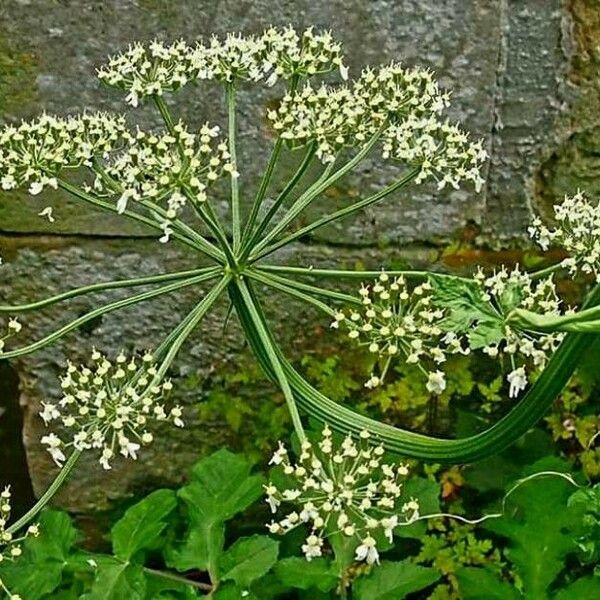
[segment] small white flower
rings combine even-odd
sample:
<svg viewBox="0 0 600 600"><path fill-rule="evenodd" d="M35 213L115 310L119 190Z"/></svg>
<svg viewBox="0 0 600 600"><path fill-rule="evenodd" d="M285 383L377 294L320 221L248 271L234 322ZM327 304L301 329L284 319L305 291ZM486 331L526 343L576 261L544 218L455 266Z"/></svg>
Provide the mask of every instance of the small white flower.
<svg viewBox="0 0 600 600"><path fill-rule="evenodd" d="M55 222L55 218L53 216L53 208L49 206L48 206L38 213L38 216L47 218L50 223L54 223Z"/></svg>
<svg viewBox="0 0 600 600"><path fill-rule="evenodd" d="M428 373L428 380L426 384L426 388L430 393L438 395L444 392L446 388L446 380L444 372L437 370L437 371Z"/></svg>
<svg viewBox="0 0 600 600"><path fill-rule="evenodd" d="M355 557L357 561L365 561L369 564L379 563L379 555L376 546L376 540L370 536L368 536L362 540L362 542L356 549Z"/></svg>
<svg viewBox="0 0 600 600"><path fill-rule="evenodd" d="M519 367L507 375L507 380L509 384L509 398L516 398L526 387L528 382L524 367Z"/></svg>

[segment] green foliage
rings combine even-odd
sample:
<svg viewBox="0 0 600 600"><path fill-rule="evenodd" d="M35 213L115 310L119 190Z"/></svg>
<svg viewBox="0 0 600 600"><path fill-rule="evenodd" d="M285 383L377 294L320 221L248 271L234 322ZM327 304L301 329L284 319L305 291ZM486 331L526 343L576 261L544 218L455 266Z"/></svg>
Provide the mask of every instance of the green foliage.
<svg viewBox="0 0 600 600"><path fill-rule="evenodd" d="M448 314L441 323L444 330L467 335L470 347L475 349L500 342L504 337L504 323L503 319L484 298L480 288L476 283L457 278L447 277L437 277L433 274L431 278L435 292L434 298L437 305L446 309ZM503 306L509 309L518 303L514 291L509 289L503 297Z"/></svg>
<svg viewBox="0 0 600 600"><path fill-rule="evenodd" d="M400 562L384 562L369 575L358 580L355 586L355 594L356 600L401 600L409 594L420 590L429 586L439 578L439 574L434 569L420 566L408 561Z"/></svg>
<svg viewBox="0 0 600 600"><path fill-rule="evenodd" d="M600 564L600 483L592 487L578 490L568 499L568 506L582 512L583 513L582 526L582 530L580 534L576 539L576 543L582 560L587 563L594 565Z"/></svg>

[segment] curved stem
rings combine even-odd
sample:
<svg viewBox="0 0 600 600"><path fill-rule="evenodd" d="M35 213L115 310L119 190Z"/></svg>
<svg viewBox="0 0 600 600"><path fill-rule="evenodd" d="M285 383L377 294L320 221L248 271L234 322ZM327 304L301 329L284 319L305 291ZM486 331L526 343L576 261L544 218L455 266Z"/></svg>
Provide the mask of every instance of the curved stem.
<svg viewBox="0 0 600 600"><path fill-rule="evenodd" d="M228 116L228 133L230 160L232 166L231 181L231 196L232 218L233 244L234 253L238 251L241 240L241 224L239 194L239 188L237 162L236 137L236 91L234 82L226 84L226 96Z"/></svg>
<svg viewBox="0 0 600 600"><path fill-rule="evenodd" d="M249 238L242 249L242 260L246 259L259 239L291 192L299 182L313 160L316 150L316 144L312 143L308 147L304 157L297 170L273 203L264 217L259 224L258 228L253 234L250 232Z"/></svg>
<svg viewBox="0 0 600 600"><path fill-rule="evenodd" d="M204 317L206 313L227 287L230 282L232 277L230 274L226 274L197 305L184 320L180 331L171 344L169 349L158 370L154 378L156 382L162 378L172 363L184 342L190 334Z"/></svg>
<svg viewBox="0 0 600 600"><path fill-rule="evenodd" d="M331 175L330 172L333 167L334 162L327 167L322 175L292 206L288 212L277 225L265 237L261 242L257 244L254 254L255 256L272 241L279 236L294 219L319 195L363 160L373 147L378 140L381 134L381 128L361 149L355 156Z"/></svg>
<svg viewBox="0 0 600 600"><path fill-rule="evenodd" d="M57 476L45 492L31 509L6 529L7 532L13 534L31 522L37 515L50 501L59 490L62 485L66 480L75 466L82 452L75 449L61 469Z"/></svg>
<svg viewBox="0 0 600 600"><path fill-rule="evenodd" d="M594 307L562 315L548 315L536 313L525 309L513 309L508 315L506 319L507 323L521 329L543 333L562 332L596 333L600 332L600 306L594 306Z"/></svg>
<svg viewBox="0 0 600 600"><path fill-rule="evenodd" d="M13 313L24 312L41 309L50 305L69 299L83 295L107 290L141 286L168 281L188 278L209 272L214 271L214 266L200 269L168 273L157 275L98 283L70 290L34 303L10 306L6 305L0 305L0 313Z"/></svg>
<svg viewBox="0 0 600 600"><path fill-rule="evenodd" d="M327 215L281 239L273 244L267 247L260 253L252 257L255 261L263 257L296 240L307 235L313 231L330 223L337 220L359 211L382 200L392 193L406 185L418 175L420 167L409 172L405 177L393 183L376 193L362 200L356 202L331 214Z"/></svg>
<svg viewBox="0 0 600 600"><path fill-rule="evenodd" d="M331 317L335 317L335 311L326 304L310 295L304 293L297 289L284 284L269 276L262 275L256 271L248 270L247 275L251 278L263 284L279 290L289 295L297 298L304 302L314 306Z"/></svg>
<svg viewBox="0 0 600 600"><path fill-rule="evenodd" d="M254 300L245 281L240 277L236 282L236 287L239 292L250 317L253 322L257 333L265 350L266 356L285 397L295 431L300 441L304 442L306 438L294 396L286 376L283 370L276 352L273 347L269 332L265 327L258 312L254 304Z"/></svg>
<svg viewBox="0 0 600 600"><path fill-rule="evenodd" d="M208 280L218 274L222 270L218 267L214 267L210 272L165 286L117 301L98 308L82 316L40 340L22 348L6 352L0 353L0 358L4 359L8 359L29 354L55 342L62 337L89 321L107 313L153 298Z"/></svg>

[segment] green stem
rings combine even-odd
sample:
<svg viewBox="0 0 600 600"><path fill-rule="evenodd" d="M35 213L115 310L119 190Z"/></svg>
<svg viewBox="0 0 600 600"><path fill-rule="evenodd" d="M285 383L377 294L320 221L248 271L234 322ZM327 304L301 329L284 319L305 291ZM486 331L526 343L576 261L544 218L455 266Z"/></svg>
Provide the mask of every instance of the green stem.
<svg viewBox="0 0 600 600"><path fill-rule="evenodd" d="M293 393L282 368L277 354L272 345L270 335L254 305L254 300L245 281L240 277L236 282L236 287L239 291L245 307L252 321L263 346L269 363L279 385L283 392L292 420L293 426L300 441L304 442L306 438L294 397Z"/></svg>
<svg viewBox="0 0 600 600"><path fill-rule="evenodd" d="M294 174L271 206L254 233L249 236L250 238L245 244L242 249L241 260L245 260L253 249L254 245L257 243L261 236L277 213L283 203L298 183L310 165L314 157L316 150L316 144L312 142L309 146L302 161Z"/></svg>
<svg viewBox="0 0 600 600"><path fill-rule="evenodd" d="M171 135L175 136L176 132L175 133L174 123L172 117L168 108L163 98L157 95L153 95L152 97L156 107L159 111L167 129Z"/></svg>
<svg viewBox="0 0 600 600"><path fill-rule="evenodd" d="M31 522L37 515L50 501L58 491L69 475L75 466L81 454L80 450L74 450L66 462L61 469L57 476L45 492L31 509L6 529L7 532L13 534Z"/></svg>
<svg viewBox="0 0 600 600"><path fill-rule="evenodd" d="M236 137L236 91L234 82L226 84L226 94L228 117L228 133L230 160L233 171L231 175L231 195L232 217L233 245L234 252L238 251L241 240L241 223L239 197L239 188L237 162Z"/></svg>
<svg viewBox="0 0 600 600"><path fill-rule="evenodd" d="M364 159L378 140L382 131L380 129L361 149L355 156L331 175L330 172L333 167L334 163L329 165L321 176L292 206L286 215L282 219L265 237L262 241L257 244L254 254L255 256L281 234L294 219L319 195L344 175L350 171Z"/></svg>
<svg viewBox="0 0 600 600"><path fill-rule="evenodd" d="M405 177L391 184L385 188L367 198L363 199L333 213L324 216L312 223L283 238L266 248L259 254L253 256L254 260L258 260L282 247L287 245L294 241L307 235L315 230L367 207L380 201L399 189L406 185L418 175L420 168L417 168L408 173Z"/></svg>
<svg viewBox="0 0 600 600"><path fill-rule="evenodd" d="M507 317L507 323L518 328L543 333L564 332L596 333L600 332L600 306L596 306L591 308L582 310L571 314L559 315L545 315L518 308L511 311Z"/></svg>
<svg viewBox="0 0 600 600"><path fill-rule="evenodd" d="M210 584L190 580L183 576L174 573L157 570L147 567L143 567L144 572L155 577L160 578L185 585L191 586L203 591L211 592L213 588Z"/></svg>
<svg viewBox="0 0 600 600"><path fill-rule="evenodd" d="M197 213L206 224L220 244L229 265L232 267L236 267L236 260L234 254L225 234L222 227L219 225L218 221L214 221L206 211L202 203L197 203L191 191L184 187L184 193L193 205Z"/></svg>
<svg viewBox="0 0 600 600"><path fill-rule="evenodd" d="M261 181L258 191L256 195L246 224L242 236L242 247L244 247L244 243L252 233L260 208L264 199L283 145L283 139L279 136L275 143L266 169ZM296 75L291 78L288 94L294 94L300 78Z"/></svg>
<svg viewBox="0 0 600 600"><path fill-rule="evenodd" d="M7 359L25 355L33 352L53 343L64 336L87 322L110 312L153 298L205 281L217 275L222 270L218 267L214 267L210 272L165 286L117 301L98 308L82 316L40 340L22 348L2 353L0 353L0 358Z"/></svg>
<svg viewBox="0 0 600 600"><path fill-rule="evenodd" d="M34 303L11 306L5 305L0 305L0 313L13 313L24 312L41 309L48 306L71 298L87 294L114 289L142 286L174 280L190 278L208 272L214 271L214 266L200 269L168 273L151 276L98 283L70 290Z"/></svg>
<svg viewBox="0 0 600 600"><path fill-rule="evenodd" d="M382 270L376 271L342 270L322 269L307 267L291 267L283 265L264 265L262 264L254 268L263 271L277 273L284 273L301 276L321 278L328 278L357 279L362 280L376 278L382 273ZM461 277L454 275L427 271L411 270L387 270L386 268L385 273L392 277L404 277L407 279L412 279L421 280L426 279L433 274L437 277L449 277L457 279L463 279L467 281L472 281L472 278Z"/></svg>
<svg viewBox="0 0 600 600"><path fill-rule="evenodd" d="M165 374L172 363L184 342L200 322L211 307L227 287L230 282L232 277L230 274L226 274L197 305L186 318L180 332L173 341L154 378L156 381L160 381Z"/></svg>
<svg viewBox="0 0 600 600"><path fill-rule="evenodd" d="M95 197L81 189L63 180L58 180L59 187L74 196L82 200L95 206L114 213L119 214L115 205L111 203ZM209 256L218 262L222 263L224 258L223 256L213 251L208 247L199 244L178 232L174 232L173 237L182 243ZM161 227L155 220L130 210L125 210L123 214L132 219L145 224L156 230L162 231Z"/></svg>
<svg viewBox="0 0 600 600"><path fill-rule="evenodd" d="M245 273L251 278L275 289L277 289L289 295L297 298L304 302L312 305L333 318L335 315L335 311L326 304L310 295L306 294L295 288L284 284L270 276L260 274L259 271L249 270Z"/></svg>
<svg viewBox="0 0 600 600"><path fill-rule="evenodd" d="M344 293L326 289L316 286L307 284L283 277L270 273L270 274L262 276L269 280L280 283L307 293L328 298L337 301L357 306L363 306L362 302L356 297ZM250 269L248 272L254 271L254 269Z"/></svg>
<svg viewBox="0 0 600 600"><path fill-rule="evenodd" d="M537 271L530 272L529 274L532 279L537 279L548 276L564 268L561 262L556 264L552 265Z"/></svg>

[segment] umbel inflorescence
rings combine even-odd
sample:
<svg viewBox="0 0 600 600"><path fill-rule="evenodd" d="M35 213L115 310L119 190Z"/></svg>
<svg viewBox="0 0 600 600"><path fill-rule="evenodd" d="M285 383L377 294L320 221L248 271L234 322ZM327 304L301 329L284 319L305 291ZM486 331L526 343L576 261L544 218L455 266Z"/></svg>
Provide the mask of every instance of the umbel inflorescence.
<svg viewBox="0 0 600 600"><path fill-rule="evenodd" d="M449 355L477 350L508 359L508 395L520 394L562 341L562 331L577 331L577 317L600 328L598 315L591 310L574 317L561 310L552 280L518 270L466 277L410 271L359 271L314 268L310 265L269 264L266 257L317 230L387 200L402 208L399 189L432 182L431 191L471 183L476 194L483 186L484 145L446 117L450 99L430 70L393 62L363 69L354 79L345 64L341 45L329 32L272 27L256 35L229 34L189 44L184 41L135 43L97 70L102 83L122 91L130 108L148 104L161 118L164 126L150 129L130 116L93 112L61 117L44 114L33 121L5 126L0 132L0 188L40 195L47 188L60 190L90 207L135 221L152 231L160 242L178 243L193 254L189 270L128 277L74 289L34 303L0 307L8 317L6 334L0 336L0 358L12 359L47 347L91 321L120 309L194 286L198 301L149 355L109 359L95 350L90 365L69 364L58 403L44 401L41 414L49 429L42 440L57 463L64 464L61 482L82 451L95 452L105 470L120 456L135 459L141 447L153 441L152 424L167 421L182 427L182 409L167 400L171 385L167 372L188 338L218 301L228 300L238 317L245 336L264 370L283 392L302 449L298 464L290 461L282 448L273 458L294 481L293 487L268 486L268 501L274 509L287 502L300 506L270 528L282 533L302 522L311 529L304 548L308 559L320 555L324 535L332 530L356 541L356 559L377 562L378 535L389 537L397 525L418 517L418 501L401 497L406 467L385 463L381 449L435 462L471 462L507 446L539 419L574 367L575 353L567 347L543 385L534 384L517 408L503 420L501 430L487 431L465 440L436 439L386 425L360 415L320 394L285 358L268 323L262 300L280 292L318 308L349 340L364 347L375 360L366 388L381 385L395 359L417 364L432 395L445 392L445 364ZM238 159L238 90L258 86L278 86L278 102L263 112L275 140L257 190L246 188L247 171ZM579 194L556 213L561 226L551 231L535 220L531 234L544 246L560 242L573 257L564 266L598 274L595 211ZM49 307L79 296L115 289L127 290L125 297L94 308L36 341L12 348L22 323L11 315ZM186 85L201 93L209 85L223 88L227 122L184 123L173 111L171 96ZM366 159L396 165L386 185L334 209L326 193ZM301 411L347 437L337 449L328 427L317 447L307 440ZM364 279L357 297L319 284L320 280ZM276 185L283 155L296 170L280 187ZM227 183L229 214L225 221L214 207ZM307 209L320 202L322 216L313 219ZM51 206L38 213L54 222Z"/></svg>
<svg viewBox="0 0 600 600"><path fill-rule="evenodd" d="M361 432L358 441L348 436L339 444L334 440L330 429L325 425L319 443L303 441L297 463L292 462L284 445L280 444L269 463L280 467L284 477L284 486L271 482L265 487L266 499L274 515L288 505L293 509L281 519L273 522L267 527L272 534L284 534L300 526L306 526L309 532L302 549L308 560L322 556L325 536L339 534L352 541L356 560L372 564L379 561L376 538L381 534L391 543L395 528L414 522L419 516L419 502L414 498L405 498L403 490L403 483L409 472L407 465L390 463L384 460L384 449L382 445L369 446L370 433L365 430Z"/></svg>
<svg viewBox="0 0 600 600"><path fill-rule="evenodd" d="M169 380L156 380L157 371L152 354L146 353L141 358L129 357L122 353L113 361L94 350L91 365L78 367L70 363L66 373L61 380L62 398L56 403L44 402L41 417L47 425L58 422L68 434L70 440L66 441L54 433L43 436L42 441L57 464L62 465L66 458L64 452L70 446L79 451L97 450L101 466L107 470L111 468L110 462L118 454L135 460L142 445L149 445L154 440L150 428L154 422L171 421L175 426L183 427L182 410L179 406L165 408L166 397L173 387Z"/></svg>

